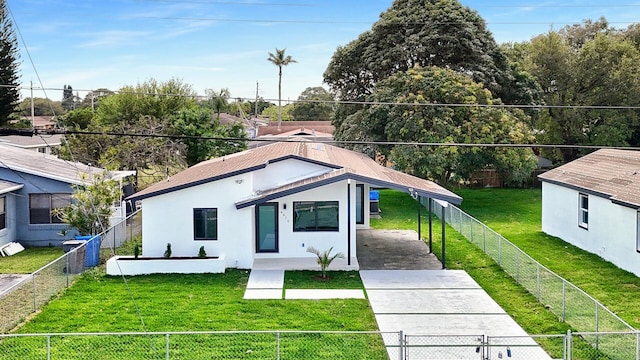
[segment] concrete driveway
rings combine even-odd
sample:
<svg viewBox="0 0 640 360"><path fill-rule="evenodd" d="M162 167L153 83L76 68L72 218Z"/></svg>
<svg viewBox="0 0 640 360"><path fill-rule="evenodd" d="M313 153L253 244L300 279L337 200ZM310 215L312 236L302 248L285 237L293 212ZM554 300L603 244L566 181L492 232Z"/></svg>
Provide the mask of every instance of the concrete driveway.
<svg viewBox="0 0 640 360"><path fill-rule="evenodd" d="M501 346L479 349L490 353L488 358L499 358L499 353L506 358L508 345L513 346L509 350L513 359L551 359L502 308L465 272L460 270L361 270L360 274L379 328L383 332L403 331L407 342L406 359L481 359L476 349L486 337L518 337L501 342ZM400 355L397 348L388 347L390 359L398 359ZM388 345L397 345L397 339L391 339ZM444 346L437 346L434 341Z"/></svg>
<svg viewBox="0 0 640 360"><path fill-rule="evenodd" d="M415 270L428 269L437 270L442 269L442 265L435 255L430 253L428 245L423 241L418 240L418 235L416 231L408 230L382 230L366 229L368 230L357 230L357 245L356 250L358 262L361 270Z"/></svg>
<svg viewBox="0 0 640 360"><path fill-rule="evenodd" d="M4 296L9 288L16 284L25 278L29 276L28 274L0 274L0 297Z"/></svg>

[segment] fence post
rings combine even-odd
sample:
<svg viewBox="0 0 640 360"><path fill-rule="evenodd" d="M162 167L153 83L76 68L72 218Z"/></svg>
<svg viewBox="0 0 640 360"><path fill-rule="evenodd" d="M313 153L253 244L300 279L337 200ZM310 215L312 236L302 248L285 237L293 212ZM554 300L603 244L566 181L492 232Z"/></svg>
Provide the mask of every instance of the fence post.
<svg viewBox="0 0 640 360"><path fill-rule="evenodd" d="M498 238L498 265L502 266L501 265L501 248L502 236L499 235Z"/></svg>
<svg viewBox="0 0 640 360"><path fill-rule="evenodd" d="M519 274L520 256L520 251L518 250L517 249L515 258L516 272L516 282L519 283L520 283Z"/></svg>
<svg viewBox="0 0 640 360"><path fill-rule="evenodd" d="M596 342L596 349L599 349L599 307L598 302L594 300L595 306L595 322Z"/></svg>
<svg viewBox="0 0 640 360"><path fill-rule="evenodd" d="M168 333L167 332L165 339L165 344L166 360L169 360L170 358L169 350L170 350L169 342L169 338L170 334Z"/></svg>
<svg viewBox="0 0 640 360"><path fill-rule="evenodd" d="M566 357L565 355L566 360L571 360L572 356L572 334L571 330L567 330L567 335L565 339L566 346Z"/></svg>
<svg viewBox="0 0 640 360"><path fill-rule="evenodd" d="M636 360L640 360L640 332L636 332Z"/></svg>
<svg viewBox="0 0 640 360"><path fill-rule="evenodd" d="M36 288L37 290L36 283L36 279L37 275L35 274L33 274L33 306L34 304L33 312L36 312L37 310L37 297Z"/></svg>
<svg viewBox="0 0 640 360"><path fill-rule="evenodd" d="M47 360L50 360L51 358L51 352L50 339L50 335L47 335L46 338L46 344Z"/></svg>
<svg viewBox="0 0 640 360"><path fill-rule="evenodd" d="M536 273L537 281L537 299L539 303L541 299L541 295L540 276L540 265L541 264L537 263L537 275Z"/></svg>
<svg viewBox="0 0 640 360"><path fill-rule="evenodd" d="M483 231L483 251L486 255L486 227L483 223L482 227Z"/></svg>
<svg viewBox="0 0 640 360"><path fill-rule="evenodd" d="M279 360L280 358L280 331L276 331L276 359Z"/></svg>
<svg viewBox="0 0 640 360"><path fill-rule="evenodd" d="M72 252L69 252L65 254L65 264L66 282L66 288L70 287L69 286L69 254Z"/></svg>
<svg viewBox="0 0 640 360"><path fill-rule="evenodd" d="M566 318L566 282L563 278L562 283L562 322L565 322Z"/></svg>
<svg viewBox="0 0 640 360"><path fill-rule="evenodd" d="M399 333L399 360L403 360L405 357L404 339L404 335L402 330L400 330Z"/></svg>

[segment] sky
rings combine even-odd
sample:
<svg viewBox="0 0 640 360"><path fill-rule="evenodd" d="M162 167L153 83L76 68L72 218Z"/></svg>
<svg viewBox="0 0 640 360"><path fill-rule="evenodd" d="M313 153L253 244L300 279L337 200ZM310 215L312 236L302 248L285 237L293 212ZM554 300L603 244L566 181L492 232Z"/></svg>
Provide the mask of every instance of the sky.
<svg viewBox="0 0 640 360"><path fill-rule="evenodd" d="M382 13L392 5L392 0L86 0L6 0L13 17L20 48L22 95L28 97L33 82L33 96L61 100L63 85L71 85L82 99L89 90L103 88L115 90L153 78L160 81L176 78L192 86L195 92L203 96L206 89L229 89L232 98L254 99L258 87L258 96L276 103L278 96L278 70L267 59L269 53L282 48L297 61L283 69L282 98L294 100L308 87L323 86L322 75L337 47L345 45L370 28ZM529 40L534 36L575 23L604 16L613 26L623 28L640 18L640 1L621 0L604 6L602 0L461 0L462 4L475 10L483 17L498 43Z"/></svg>

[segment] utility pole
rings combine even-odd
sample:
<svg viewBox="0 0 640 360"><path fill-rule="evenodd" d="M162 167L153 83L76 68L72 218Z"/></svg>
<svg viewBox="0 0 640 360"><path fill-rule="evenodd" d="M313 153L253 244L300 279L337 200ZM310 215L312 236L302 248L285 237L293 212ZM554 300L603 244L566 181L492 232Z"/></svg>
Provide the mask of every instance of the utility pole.
<svg viewBox="0 0 640 360"><path fill-rule="evenodd" d="M258 94L259 88L258 90L259 84L257 80L256 82L256 95L254 107L255 107L255 118L257 121L258 113Z"/></svg>
<svg viewBox="0 0 640 360"><path fill-rule="evenodd" d="M35 109L34 105L33 88L33 83L34 82L30 81L30 90L31 108L31 116L32 128L35 128Z"/></svg>

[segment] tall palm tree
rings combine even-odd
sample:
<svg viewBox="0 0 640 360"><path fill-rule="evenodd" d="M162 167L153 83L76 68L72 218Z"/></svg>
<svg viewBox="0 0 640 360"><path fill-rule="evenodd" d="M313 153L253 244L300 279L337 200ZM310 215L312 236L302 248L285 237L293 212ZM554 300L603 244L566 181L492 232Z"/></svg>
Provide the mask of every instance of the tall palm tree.
<svg viewBox="0 0 640 360"><path fill-rule="evenodd" d="M280 130L281 122L281 90L282 68L283 66L287 66L291 63L296 63L297 61L293 59L290 55L285 55L286 49L276 49L276 54L269 52L269 57L267 60L271 62L278 67L279 71L278 97L278 130Z"/></svg>

